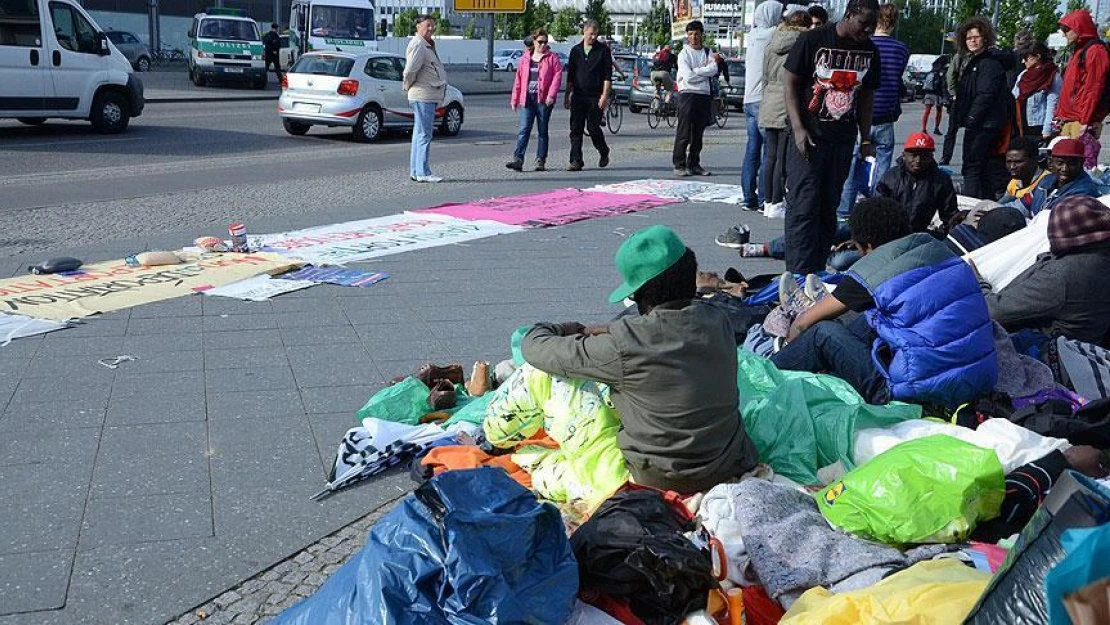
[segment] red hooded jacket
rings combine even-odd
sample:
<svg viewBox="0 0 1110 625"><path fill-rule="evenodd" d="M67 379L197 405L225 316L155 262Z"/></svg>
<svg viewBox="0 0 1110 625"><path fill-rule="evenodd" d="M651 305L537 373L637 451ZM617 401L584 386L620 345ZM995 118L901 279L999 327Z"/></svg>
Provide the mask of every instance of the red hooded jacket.
<svg viewBox="0 0 1110 625"><path fill-rule="evenodd" d="M1080 9L1072 12L1062 18L1059 24L1079 34L1075 50L1067 66L1063 79L1063 85L1055 115L1057 119L1079 122L1086 125L1101 121L1107 114L1107 110L1099 110L1100 100L1110 68L1110 54L1099 39L1096 27L1090 14L1085 10Z"/></svg>

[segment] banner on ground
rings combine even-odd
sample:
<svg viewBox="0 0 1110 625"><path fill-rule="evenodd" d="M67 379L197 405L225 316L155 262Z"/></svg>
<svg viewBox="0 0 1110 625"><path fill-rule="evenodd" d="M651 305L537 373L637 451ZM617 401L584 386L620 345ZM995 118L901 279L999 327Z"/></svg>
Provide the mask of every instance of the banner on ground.
<svg viewBox="0 0 1110 625"><path fill-rule="evenodd" d="M266 301L278 295L316 286L316 282L304 280L276 279L268 275L261 275L203 291L204 295L226 297L250 301Z"/></svg>
<svg viewBox="0 0 1110 625"><path fill-rule="evenodd" d="M596 185L586 191L616 194L641 194L678 200L739 204L743 203L743 191L741 186L697 181L654 179L642 179L606 185Z"/></svg>
<svg viewBox="0 0 1110 625"><path fill-rule="evenodd" d="M673 203L674 199L649 195L592 193L572 188L567 188L534 194L489 199L457 204L447 204L414 212L421 215L434 214L447 215L468 220L488 220L510 225L528 227L538 227L562 225L586 219L632 213Z"/></svg>
<svg viewBox="0 0 1110 625"><path fill-rule="evenodd" d="M296 258L315 265L339 265L408 251L459 243L519 231L520 228L493 222L467 221L444 215L403 213L398 215L340 223L288 232L251 237L252 248Z"/></svg>
<svg viewBox="0 0 1110 625"><path fill-rule="evenodd" d="M15 314L0 314L0 348L16 339L45 333L69 327L64 323L41 319Z"/></svg>
<svg viewBox="0 0 1110 625"><path fill-rule="evenodd" d="M201 259L180 264L152 267L130 267L122 259L84 266L80 270L64 274L27 276L0 280L0 311L17 313L43 319L64 320L165 300L206 290L265 273L279 273L300 264L282 256L262 253L247 254L227 253L207 255Z"/></svg>
<svg viewBox="0 0 1110 625"><path fill-rule="evenodd" d="M389 275L383 272L367 272L336 267L323 267L307 266L279 277L283 280L300 281L309 281L313 283L327 283L341 286L362 287L367 287L387 279Z"/></svg>

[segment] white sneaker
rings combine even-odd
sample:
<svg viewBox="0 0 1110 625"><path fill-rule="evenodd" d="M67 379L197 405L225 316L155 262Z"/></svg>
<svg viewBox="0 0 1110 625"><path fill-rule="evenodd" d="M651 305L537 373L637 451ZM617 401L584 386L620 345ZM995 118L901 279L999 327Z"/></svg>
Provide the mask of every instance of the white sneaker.
<svg viewBox="0 0 1110 625"><path fill-rule="evenodd" d="M418 176L414 177L414 181L425 183L438 183L443 181L443 178L438 176L432 175L428 175L424 176Z"/></svg>
<svg viewBox="0 0 1110 625"><path fill-rule="evenodd" d="M765 203L764 206L763 213L766 218L773 219L781 219L785 217L785 202L780 203Z"/></svg>

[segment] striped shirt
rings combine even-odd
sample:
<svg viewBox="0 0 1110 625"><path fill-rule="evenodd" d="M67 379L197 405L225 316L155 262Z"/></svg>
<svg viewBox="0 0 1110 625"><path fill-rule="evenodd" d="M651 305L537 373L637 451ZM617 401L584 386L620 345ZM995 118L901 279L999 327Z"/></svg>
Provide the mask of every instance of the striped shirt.
<svg viewBox="0 0 1110 625"><path fill-rule="evenodd" d="M896 121L900 112L900 89L902 85L902 77L908 63L909 51L905 44L891 36L880 36L876 35L871 38L879 52L881 75L879 88L875 91L873 113L873 124L890 123Z"/></svg>

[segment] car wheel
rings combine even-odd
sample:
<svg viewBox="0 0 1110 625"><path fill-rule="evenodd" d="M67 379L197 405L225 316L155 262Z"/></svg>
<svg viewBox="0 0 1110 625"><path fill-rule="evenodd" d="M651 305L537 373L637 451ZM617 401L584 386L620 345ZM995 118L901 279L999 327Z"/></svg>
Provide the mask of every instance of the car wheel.
<svg viewBox="0 0 1110 625"><path fill-rule="evenodd" d="M288 134L296 136L301 136L306 134L310 128L309 124L302 123L286 119L282 120L284 129Z"/></svg>
<svg viewBox="0 0 1110 625"><path fill-rule="evenodd" d="M630 98L629 103L629 109L631 113L635 114L639 114L643 109L643 108L639 106L632 103Z"/></svg>
<svg viewBox="0 0 1110 625"><path fill-rule="evenodd" d="M17 118L17 121L23 124L31 126L38 126L44 124L47 118L39 117L25 117L23 118Z"/></svg>
<svg viewBox="0 0 1110 625"><path fill-rule="evenodd" d="M363 109L359 116L356 124L352 130L353 135L356 141L367 143L377 140L382 131L382 116L380 111L375 105L370 105Z"/></svg>
<svg viewBox="0 0 1110 625"><path fill-rule="evenodd" d="M464 115L462 107L457 103L452 103L447 108L444 115L441 127L441 133L446 136L455 136L459 134L463 123Z"/></svg>
<svg viewBox="0 0 1110 625"><path fill-rule="evenodd" d="M126 98L120 93L113 91L106 91L97 95L94 99L90 113L90 120L94 128L99 132L105 134L118 134L125 130L129 124L130 114L130 107Z"/></svg>
<svg viewBox="0 0 1110 625"><path fill-rule="evenodd" d="M150 72L151 62L149 58L145 56L143 56L138 59L136 63L136 67L137 71L142 72Z"/></svg>
<svg viewBox="0 0 1110 625"><path fill-rule="evenodd" d="M191 70L193 83L197 86L202 87L206 85L206 81L203 75L197 69Z"/></svg>

